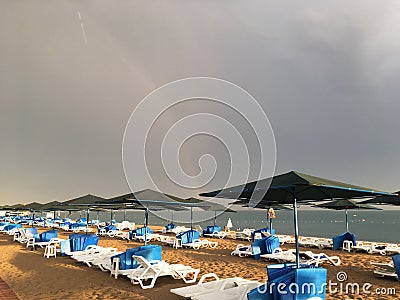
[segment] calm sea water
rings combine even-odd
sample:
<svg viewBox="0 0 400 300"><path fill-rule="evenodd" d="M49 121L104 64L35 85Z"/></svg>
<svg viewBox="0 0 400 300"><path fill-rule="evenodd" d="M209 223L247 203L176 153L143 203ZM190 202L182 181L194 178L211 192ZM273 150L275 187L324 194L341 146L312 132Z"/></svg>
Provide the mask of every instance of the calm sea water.
<svg viewBox="0 0 400 300"><path fill-rule="evenodd" d="M362 240L382 242L395 242L400 243L400 211L390 211L354 210L348 212L349 218L349 230L355 234L358 240ZM306 236L331 237L335 236L346 231L345 218L345 211L313 210L299 210L298 214L299 224L299 234ZM217 216L216 225L223 227L227 224L228 217L232 219L233 229L242 228L254 228L256 229L266 227L266 212L262 211L242 211L235 213L224 213ZM172 212L157 212L158 216L151 214L149 224L154 225L165 225L173 218L176 224L190 226L190 211L175 212L173 217ZM276 219L273 220L273 228L280 234L294 234L293 215L293 211L276 211ZM194 224L198 224L203 227L214 223L214 213L201 211L197 211L193 213ZM143 211L126 211L126 220L139 224L143 224L144 220L144 215ZM113 213L113 218L119 222L124 220L124 211L117 211ZM100 212L98 217L104 221L110 220L110 213ZM91 212L91 219L97 218L97 212ZM79 213L73 213L72 218L79 218ZM63 212L60 216L64 216ZM82 212L81 216L85 216Z"/></svg>

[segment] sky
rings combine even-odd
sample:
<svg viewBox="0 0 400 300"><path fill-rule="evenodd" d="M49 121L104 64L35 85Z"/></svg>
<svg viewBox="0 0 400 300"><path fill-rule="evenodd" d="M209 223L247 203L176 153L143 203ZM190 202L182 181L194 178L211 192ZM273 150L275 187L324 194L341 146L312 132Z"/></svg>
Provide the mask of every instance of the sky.
<svg viewBox="0 0 400 300"><path fill-rule="evenodd" d="M400 3L396 1L227 1L38 1L0 1L0 167L0 204L61 201L89 193L105 197L110 197L129 192L122 161L122 144L125 128L133 111L148 94L169 82L197 76L223 79L243 88L257 100L270 121L276 144L276 174L294 170L336 180L387 191L400 191L399 140L400 84ZM220 142L201 137L182 148L182 167L193 176L200 172L199 157L210 150L218 163L217 175L223 178L201 189L182 190L166 185L167 191L182 196L195 196L199 192L218 188L229 172L229 151ZM155 154L166 129L190 112L211 110L232 121L250 141L251 133L237 114L204 100L172 109L162 116L167 120L150 135L158 141L150 142L149 147ZM252 141L247 144L255 167L260 158ZM163 182L165 175L157 164L152 179ZM136 189L147 187L140 173ZM240 168L245 164L240 160L231 163Z"/></svg>

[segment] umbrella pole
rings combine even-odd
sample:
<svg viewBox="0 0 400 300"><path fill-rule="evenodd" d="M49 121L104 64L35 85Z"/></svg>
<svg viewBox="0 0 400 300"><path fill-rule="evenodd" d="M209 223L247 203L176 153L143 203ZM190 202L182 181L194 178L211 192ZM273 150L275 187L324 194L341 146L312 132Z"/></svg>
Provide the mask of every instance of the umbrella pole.
<svg viewBox="0 0 400 300"><path fill-rule="evenodd" d="M298 228L298 224L297 207L297 200L295 194L293 194L294 196L294 204L293 202L294 214L295 237L296 253L296 267L299 268L299 241Z"/></svg>
<svg viewBox="0 0 400 300"><path fill-rule="evenodd" d="M216 224L216 211L214 211L214 223L213 225L215 228Z"/></svg>
<svg viewBox="0 0 400 300"><path fill-rule="evenodd" d="M173 225L174 217L174 211L172 211L172 215L171 222Z"/></svg>
<svg viewBox="0 0 400 300"><path fill-rule="evenodd" d="M269 220L269 216L268 211L267 209L266 218L266 225L268 228Z"/></svg>
<svg viewBox="0 0 400 300"><path fill-rule="evenodd" d="M349 230L348 221L348 211L346 208L345 212L346 216L346 232L350 231Z"/></svg>
<svg viewBox="0 0 400 300"><path fill-rule="evenodd" d="M191 222L190 220L191 226L191 231L193 228L193 209L191 206L190 211L190 216Z"/></svg>
<svg viewBox="0 0 400 300"><path fill-rule="evenodd" d="M88 207L87 211L87 215L86 226L86 233L88 233L88 227L90 215L90 210Z"/></svg>
<svg viewBox="0 0 400 300"><path fill-rule="evenodd" d="M270 233L272 236L272 218L269 218L269 225Z"/></svg>
<svg viewBox="0 0 400 300"><path fill-rule="evenodd" d="M34 227L35 214L35 210L33 210L33 216L32 220L31 227Z"/></svg>
<svg viewBox="0 0 400 300"><path fill-rule="evenodd" d="M126 209L124 209L124 221L126 221Z"/></svg>
<svg viewBox="0 0 400 300"><path fill-rule="evenodd" d="M99 211L97 210L96 214L96 218L99 222Z"/></svg>
<svg viewBox="0 0 400 300"><path fill-rule="evenodd" d="M147 235L148 219L148 208L146 208L145 213L145 228L144 245L147 245Z"/></svg>

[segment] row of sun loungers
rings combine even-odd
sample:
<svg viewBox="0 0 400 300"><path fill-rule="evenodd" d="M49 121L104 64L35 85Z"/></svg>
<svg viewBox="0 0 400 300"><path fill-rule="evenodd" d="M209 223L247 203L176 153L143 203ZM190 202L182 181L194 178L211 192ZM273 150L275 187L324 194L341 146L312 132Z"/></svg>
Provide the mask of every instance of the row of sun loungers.
<svg viewBox="0 0 400 300"><path fill-rule="evenodd" d="M91 267L96 266L103 271L109 271L111 276L118 278L119 275L126 276L131 280L132 284L138 284L144 289L153 288L157 279L162 276L170 276L175 279L181 279L186 283L194 283L197 279L200 270L181 264L169 264L161 259L161 246L150 245L127 250L126 252L120 252L113 248L105 248L92 246L78 253L74 253L71 257L77 261L82 262ZM125 266L130 261L129 268L121 268L121 266ZM145 257L147 255L155 259L149 260ZM153 250L154 254L150 254Z"/></svg>
<svg viewBox="0 0 400 300"><path fill-rule="evenodd" d="M345 241L344 240L342 249L349 252L354 251L360 251L365 252L371 254L378 254L382 255L395 254L400 254L400 248L397 244L389 243L378 243L368 242L358 241L355 246L352 241Z"/></svg>

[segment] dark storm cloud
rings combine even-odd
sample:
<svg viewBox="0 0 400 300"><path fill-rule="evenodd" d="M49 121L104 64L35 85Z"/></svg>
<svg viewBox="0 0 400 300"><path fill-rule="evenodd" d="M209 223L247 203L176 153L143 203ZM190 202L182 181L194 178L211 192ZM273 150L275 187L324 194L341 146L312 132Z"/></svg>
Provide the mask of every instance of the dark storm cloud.
<svg viewBox="0 0 400 300"><path fill-rule="evenodd" d="M398 79L400 70L399 4L395 1L330 1L282 1L278 2L252 1L192 1L148 2L126 1L122 2L96 1L79 2L25 1L2 1L0 5L0 86L1 100L0 121L1 146L0 203L60 200L87 193L110 196L127 191L121 163L121 145L124 128L133 109L146 94L165 83L190 76L206 76L222 78L234 82L249 91L260 103L268 115L275 132L278 152L277 171L297 170L335 179L392 191L399 189L398 155L400 143L397 137L400 127L397 117L400 108ZM87 45L82 34L78 10L85 28Z"/></svg>

